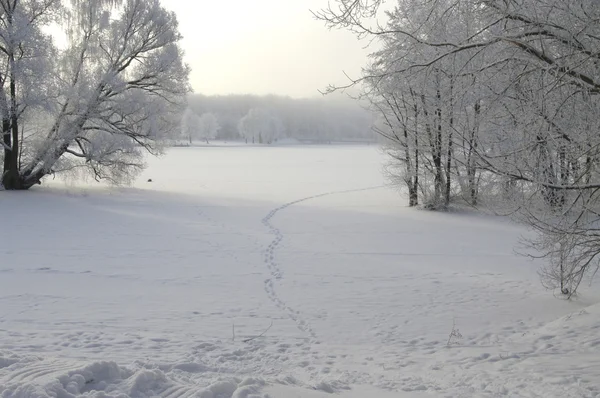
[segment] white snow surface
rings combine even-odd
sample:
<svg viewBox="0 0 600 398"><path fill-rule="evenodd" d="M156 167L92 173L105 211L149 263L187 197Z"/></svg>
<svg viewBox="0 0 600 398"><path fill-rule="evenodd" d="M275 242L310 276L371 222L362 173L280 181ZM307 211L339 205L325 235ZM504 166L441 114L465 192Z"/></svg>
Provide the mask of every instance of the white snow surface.
<svg viewBox="0 0 600 398"><path fill-rule="evenodd" d="M374 146L236 147L172 148L164 158L149 158L149 167L131 189L51 181L28 192L0 192L0 221L4 225L0 258L0 396L4 398L55 397L275 398L372 397L600 397L600 296L598 285L585 286L576 301L559 300L539 284L536 263L514 254L514 248L525 229L504 219L466 213L437 213L407 208L401 194L386 186L381 171L384 157ZM454 326L462 337L449 337Z"/></svg>

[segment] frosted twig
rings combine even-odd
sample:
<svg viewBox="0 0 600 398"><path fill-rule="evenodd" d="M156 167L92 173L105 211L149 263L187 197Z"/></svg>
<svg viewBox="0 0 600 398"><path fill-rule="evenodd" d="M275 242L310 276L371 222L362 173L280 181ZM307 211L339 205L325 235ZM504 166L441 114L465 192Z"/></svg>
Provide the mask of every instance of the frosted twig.
<svg viewBox="0 0 600 398"><path fill-rule="evenodd" d="M268 328L260 334L261 335L256 336L243 340L244 343L246 343L261 337L265 335L271 328L273 326L273 322L271 319L271 322Z"/></svg>

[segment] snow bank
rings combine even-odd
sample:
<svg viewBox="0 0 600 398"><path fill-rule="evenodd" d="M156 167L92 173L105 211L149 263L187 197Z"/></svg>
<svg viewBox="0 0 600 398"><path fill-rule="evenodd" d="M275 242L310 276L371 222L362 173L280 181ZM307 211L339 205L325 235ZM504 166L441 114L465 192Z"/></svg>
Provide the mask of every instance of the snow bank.
<svg viewBox="0 0 600 398"><path fill-rule="evenodd" d="M99 362L62 372L61 367L54 363L40 359L25 358L18 360L12 355L11 376L1 379L0 394L3 398L44 398L48 397L69 398L84 396L91 398L117 398L134 397L138 398L163 397L178 397L192 395L201 398L250 398L263 397L260 393L265 384L263 380L250 378L246 379L233 378L221 380L204 387L181 381L177 372L164 372L158 369L139 368L135 369L120 366L113 362ZM174 369L182 368L174 365ZM71 366L76 366L73 362Z"/></svg>

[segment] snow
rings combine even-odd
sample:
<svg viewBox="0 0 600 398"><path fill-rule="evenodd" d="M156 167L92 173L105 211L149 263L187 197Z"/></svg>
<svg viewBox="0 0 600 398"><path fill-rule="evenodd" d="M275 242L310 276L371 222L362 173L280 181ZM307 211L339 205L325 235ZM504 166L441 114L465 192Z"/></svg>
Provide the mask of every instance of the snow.
<svg viewBox="0 0 600 398"><path fill-rule="evenodd" d="M513 253L519 237L529 232L504 219L466 213L437 213L406 208L401 194L387 186L381 172L384 157L375 147L349 146L212 147L173 148L163 159L149 158L149 167L132 188L114 188L53 180L27 193L1 192L1 223L15 227L13 233L4 236L0 254L0 397L222 397L321 398L335 393L344 398L373 397L600 397L600 295L597 284L584 288L576 301L559 300L539 285L538 264ZM463 337L447 343L454 324Z"/></svg>

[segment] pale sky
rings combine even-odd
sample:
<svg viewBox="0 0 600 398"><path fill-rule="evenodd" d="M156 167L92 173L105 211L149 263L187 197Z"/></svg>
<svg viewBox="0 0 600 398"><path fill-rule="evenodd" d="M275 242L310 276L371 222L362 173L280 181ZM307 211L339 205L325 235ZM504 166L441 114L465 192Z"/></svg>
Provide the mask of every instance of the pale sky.
<svg viewBox="0 0 600 398"><path fill-rule="evenodd" d="M361 67L366 64L369 50L363 49L367 42L359 42L350 32L334 30L329 31L321 21L315 20L309 10L317 10L327 6L327 0L161 0L165 7L176 12L184 39L182 45L186 53L186 61L192 68L190 80L195 92L209 95L218 94L243 93L288 95L294 97L311 97L319 95L317 89L323 89L329 84L348 83L343 71L354 77L358 77Z"/></svg>

